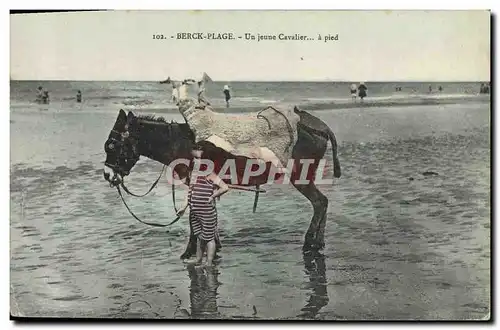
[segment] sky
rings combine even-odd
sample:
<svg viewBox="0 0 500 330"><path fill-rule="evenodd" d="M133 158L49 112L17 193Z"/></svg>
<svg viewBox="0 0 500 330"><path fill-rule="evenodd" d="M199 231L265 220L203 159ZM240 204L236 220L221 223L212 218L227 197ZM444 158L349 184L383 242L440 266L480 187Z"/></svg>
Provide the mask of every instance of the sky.
<svg viewBox="0 0 500 330"><path fill-rule="evenodd" d="M490 81L490 12L486 11L192 11L121 11L11 15L10 76L12 80L161 80L169 76L175 79L196 78L206 71L215 81L421 81ZM177 33L233 33L236 40L177 40ZM273 36L300 34L316 40L244 40L245 33ZM325 41L324 36L338 36L338 40ZM154 39L152 35L165 35L165 40Z"/></svg>

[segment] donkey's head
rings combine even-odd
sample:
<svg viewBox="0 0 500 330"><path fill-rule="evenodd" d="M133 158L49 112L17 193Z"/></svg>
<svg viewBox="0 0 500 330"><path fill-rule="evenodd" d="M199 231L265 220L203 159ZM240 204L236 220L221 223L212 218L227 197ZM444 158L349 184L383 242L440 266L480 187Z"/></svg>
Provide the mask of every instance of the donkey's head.
<svg viewBox="0 0 500 330"><path fill-rule="evenodd" d="M120 110L115 123L104 145L104 149L106 153L106 157L104 169L104 179L114 185L119 184L123 179L123 177L129 174L132 168L140 158L137 146L137 142L134 138L130 131L137 119L131 111L127 114L122 110Z"/></svg>

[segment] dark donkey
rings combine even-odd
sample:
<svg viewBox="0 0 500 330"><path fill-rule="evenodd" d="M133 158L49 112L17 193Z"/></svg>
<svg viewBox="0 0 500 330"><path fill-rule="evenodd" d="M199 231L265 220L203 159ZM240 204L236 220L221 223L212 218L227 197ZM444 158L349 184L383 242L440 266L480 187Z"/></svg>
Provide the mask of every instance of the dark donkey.
<svg viewBox="0 0 500 330"><path fill-rule="evenodd" d="M104 147L107 155L104 170L104 178L114 185L119 184L129 173L140 157L144 156L167 165L178 159L185 159L192 160L191 151L195 141L195 137L188 124L172 122L168 123L162 118L155 118L151 116L136 116L131 112L127 114L120 109L117 119ZM315 162L309 166L308 179L315 173L320 161L325 155L327 148L328 141L332 142L332 150L334 166L334 177L338 178L341 174L340 164L337 155L337 145L335 135L325 123L313 115L295 108L295 112L300 115L300 121L298 125L298 139L293 148L292 157L295 161L295 165L290 177L290 183L313 204L314 213L305 237L303 251L316 251L324 248L324 234L328 201L327 197L320 192L311 179L307 184L298 184L303 165L299 160L312 158ZM208 143L207 148L208 157L216 163L220 164L229 158L236 158ZM181 258L188 258L196 252L196 239L191 232L189 243ZM186 164L177 164L172 170L182 179L186 178L190 169ZM252 178L247 185L260 185L268 182L268 170L261 175ZM240 159L236 161L238 172L245 165L239 165Z"/></svg>

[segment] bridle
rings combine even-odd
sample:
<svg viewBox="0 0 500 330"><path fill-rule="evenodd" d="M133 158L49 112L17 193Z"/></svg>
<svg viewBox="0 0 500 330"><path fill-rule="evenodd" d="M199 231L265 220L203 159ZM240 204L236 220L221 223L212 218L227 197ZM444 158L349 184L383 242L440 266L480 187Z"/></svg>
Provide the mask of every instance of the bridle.
<svg viewBox="0 0 500 330"><path fill-rule="evenodd" d="M110 164L105 161L105 165L113 170L114 175L109 181L111 187L116 187L119 195L126 208L133 217L138 221L149 226L160 227L166 227L174 224L183 216L178 214L174 220L167 224L161 224L144 221L134 214L126 202L121 191L120 185L126 193L132 196L141 198L147 196L158 184L164 172L166 165L163 165L161 172L149 189L145 193L140 195L132 193L124 184L124 176L129 174L130 170L123 169L120 164L120 160L127 156L123 151L123 147L125 144L125 140L123 140L129 136L119 139L113 136L118 134L122 137L129 132L127 131L123 132L119 132L115 130L111 130L112 135L111 135L106 143L105 149L106 151L115 149L115 143L120 146L119 154L117 158L116 164ZM172 198L175 212L178 213L175 201L175 185L172 181ZM139 159L140 155L134 154L134 159L130 160L135 162ZM119 173L121 177L117 177Z"/></svg>
<svg viewBox="0 0 500 330"><path fill-rule="evenodd" d="M127 158L128 154L124 153L124 147L128 141L124 139L128 138L129 134L128 130L123 132L119 132L115 130L111 130L110 136L106 142L105 147L106 153L112 152L116 152L116 148L119 148L119 153L116 158L116 164L111 164L105 161L105 165L112 169L114 173L118 172L122 176L129 174L129 170L123 169L120 165L120 161L124 159L127 161L134 161L134 164L139 160L140 156L138 153L134 153L133 159ZM111 185L120 183L116 181L116 174L113 179L110 181Z"/></svg>

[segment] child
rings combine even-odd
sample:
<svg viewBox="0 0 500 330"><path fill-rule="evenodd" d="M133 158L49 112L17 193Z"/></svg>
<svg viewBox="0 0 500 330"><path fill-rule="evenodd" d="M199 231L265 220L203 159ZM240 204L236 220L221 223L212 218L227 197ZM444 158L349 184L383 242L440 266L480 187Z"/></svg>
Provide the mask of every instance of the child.
<svg viewBox="0 0 500 330"><path fill-rule="evenodd" d="M357 94L357 88L356 84L352 84L350 87L350 91L353 102L356 102Z"/></svg>
<svg viewBox="0 0 500 330"><path fill-rule="evenodd" d="M205 97L205 93L206 89L205 88L204 81L202 80L200 81L198 81L198 103L203 105L207 105L209 106L210 104L206 98Z"/></svg>
<svg viewBox="0 0 500 330"><path fill-rule="evenodd" d="M231 99L230 90L229 86L227 85L225 85L223 90L224 96L225 94L226 108L229 108L229 100Z"/></svg>
<svg viewBox="0 0 500 330"><path fill-rule="evenodd" d="M46 89L43 94L42 100L43 102L41 103L45 104L49 104L50 102L49 92Z"/></svg>
<svg viewBox="0 0 500 330"><path fill-rule="evenodd" d="M207 259L206 266L211 266L215 255L216 249L215 239L217 235L217 212L215 203L215 199L228 191L229 187L213 172L207 175L196 170L201 168L199 162L203 152L198 144L192 152L195 164L194 169L191 173L188 184L189 188L185 205L178 211L178 215L182 215L189 205L190 209L190 214L189 219L192 232L197 238L197 250L195 259L186 261L186 263L193 264L200 264L206 246Z"/></svg>
<svg viewBox="0 0 500 330"><path fill-rule="evenodd" d="M177 103L179 99L179 91L178 89L180 86L181 85L177 82L172 81L171 83L172 87L172 92L171 101L176 104L178 104Z"/></svg>
<svg viewBox="0 0 500 330"><path fill-rule="evenodd" d="M364 99L367 95L367 88L363 81L361 82L358 87L358 91L361 102L363 102Z"/></svg>
<svg viewBox="0 0 500 330"><path fill-rule="evenodd" d="M39 86L37 90L36 102L38 103L42 103L43 101L43 97L44 93L43 88L42 86Z"/></svg>

